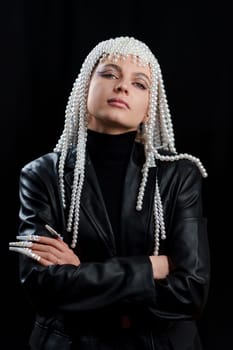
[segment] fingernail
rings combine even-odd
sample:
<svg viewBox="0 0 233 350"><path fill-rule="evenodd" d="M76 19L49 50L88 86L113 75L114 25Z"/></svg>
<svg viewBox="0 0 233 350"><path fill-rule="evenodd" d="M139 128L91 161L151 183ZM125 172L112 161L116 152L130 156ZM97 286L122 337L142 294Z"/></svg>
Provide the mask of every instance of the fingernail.
<svg viewBox="0 0 233 350"><path fill-rule="evenodd" d="M39 261L41 258L40 256L32 252L32 250L28 248L14 247L10 246L9 249L11 251L17 252L25 255L35 260Z"/></svg>
<svg viewBox="0 0 233 350"><path fill-rule="evenodd" d="M22 247L28 247L28 248L32 247L33 243L29 241L23 241L19 242L11 242L10 241L9 246Z"/></svg>
<svg viewBox="0 0 233 350"><path fill-rule="evenodd" d="M26 241L38 241L40 240L40 236L36 235L23 235L19 236L16 236L16 239Z"/></svg>

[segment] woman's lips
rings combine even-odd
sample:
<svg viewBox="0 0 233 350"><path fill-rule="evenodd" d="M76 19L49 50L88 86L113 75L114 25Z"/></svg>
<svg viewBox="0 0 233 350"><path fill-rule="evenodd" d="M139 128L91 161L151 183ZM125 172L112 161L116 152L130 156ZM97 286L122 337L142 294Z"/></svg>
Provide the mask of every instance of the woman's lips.
<svg viewBox="0 0 233 350"><path fill-rule="evenodd" d="M129 109L129 105L124 100L117 98L110 98L112 99L108 99L107 103L108 101L108 105L109 103L112 107L113 106L121 108L125 108Z"/></svg>

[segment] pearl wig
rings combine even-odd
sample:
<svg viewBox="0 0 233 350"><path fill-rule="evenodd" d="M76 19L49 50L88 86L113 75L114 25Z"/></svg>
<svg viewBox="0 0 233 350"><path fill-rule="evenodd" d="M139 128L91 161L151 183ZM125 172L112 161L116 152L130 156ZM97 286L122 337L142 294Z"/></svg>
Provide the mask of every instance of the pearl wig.
<svg viewBox="0 0 233 350"><path fill-rule="evenodd" d="M142 178L138 193L136 210L141 211L143 204L144 191L146 186L149 168L156 166L156 160L167 161L176 161L180 159L188 159L197 165L203 177L207 176L206 171L199 159L188 154L177 154L175 144L172 121L168 105L161 72L159 64L154 55L146 44L132 37L118 37L116 38L103 41L96 45L87 56L83 63L79 74L75 81L69 97L65 113L65 123L63 131L54 150L56 152L60 152L59 165L59 177L61 193L64 209L66 206L66 201L64 185L64 168L67 155L69 149L75 147L77 152L75 165L71 200L68 219L67 230L73 233L71 247L75 248L78 239L79 219L80 202L85 174L85 169L87 129L87 98L90 80L93 70L100 60L107 58L115 62L121 59L125 59L130 56L133 62L140 66L149 65L152 79L151 83L148 116L148 121L145 125L144 130L144 137L145 161L142 171ZM154 236L155 236L154 255L158 255L159 251L160 239L166 239L166 234L163 215L163 210L157 178L156 177L155 182L154 207L154 223L155 227ZM163 149L167 150L169 155L161 155L158 149Z"/></svg>

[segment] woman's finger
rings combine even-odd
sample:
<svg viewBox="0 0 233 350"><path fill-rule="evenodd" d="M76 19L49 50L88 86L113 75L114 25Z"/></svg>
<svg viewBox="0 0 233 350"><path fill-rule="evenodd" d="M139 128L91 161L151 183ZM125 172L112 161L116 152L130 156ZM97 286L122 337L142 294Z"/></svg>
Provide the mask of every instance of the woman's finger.
<svg viewBox="0 0 233 350"><path fill-rule="evenodd" d="M27 256L28 257L33 259L40 263L41 265L46 266L52 265L61 264L58 257L49 253L42 253L37 251L35 252L28 248L18 247L14 246L10 246L9 249L10 250Z"/></svg>
<svg viewBox="0 0 233 350"><path fill-rule="evenodd" d="M22 241L18 242L11 242L10 241L9 246L18 247L23 247L28 248L32 247L33 243L29 241Z"/></svg>
<svg viewBox="0 0 233 350"><path fill-rule="evenodd" d="M40 255L37 254L33 252L30 248L14 247L9 247L9 250L17 252L25 255L39 262L41 258Z"/></svg>

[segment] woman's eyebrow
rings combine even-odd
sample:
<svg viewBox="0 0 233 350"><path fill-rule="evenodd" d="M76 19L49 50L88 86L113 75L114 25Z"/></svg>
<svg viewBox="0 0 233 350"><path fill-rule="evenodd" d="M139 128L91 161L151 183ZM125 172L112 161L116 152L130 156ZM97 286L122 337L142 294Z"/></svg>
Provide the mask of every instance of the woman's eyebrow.
<svg viewBox="0 0 233 350"><path fill-rule="evenodd" d="M135 75L135 76L139 78L143 78L147 80L150 85L151 83L150 79L145 73L139 72L137 72L133 74Z"/></svg>
<svg viewBox="0 0 233 350"><path fill-rule="evenodd" d="M110 64L106 64L102 67L105 68L111 68L115 69L119 72L121 72L122 71L120 67L118 65L109 63Z"/></svg>
<svg viewBox="0 0 233 350"><path fill-rule="evenodd" d="M122 71L121 67L115 64L110 63L103 65L103 68L111 68L115 69L120 73L122 73ZM150 79L145 73L141 72L136 72L132 74L134 75L134 76L139 78L143 78L147 80L150 85L151 83Z"/></svg>

